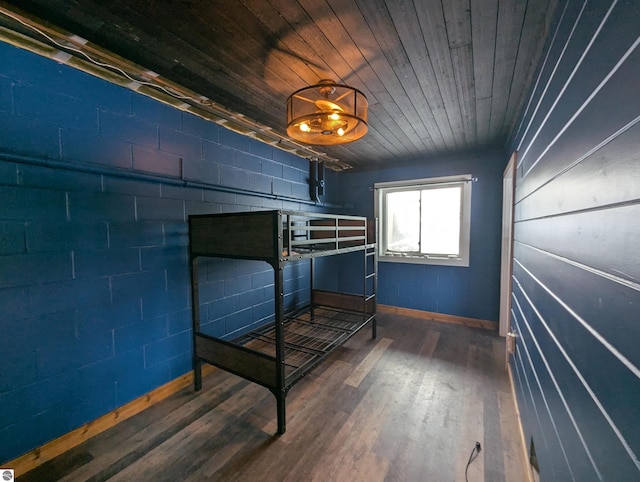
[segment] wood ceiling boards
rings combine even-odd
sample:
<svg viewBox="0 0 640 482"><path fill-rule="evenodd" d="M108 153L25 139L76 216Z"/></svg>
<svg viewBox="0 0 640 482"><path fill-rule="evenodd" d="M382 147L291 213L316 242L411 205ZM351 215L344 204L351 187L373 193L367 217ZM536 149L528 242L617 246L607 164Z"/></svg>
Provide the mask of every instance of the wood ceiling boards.
<svg viewBox="0 0 640 482"><path fill-rule="evenodd" d="M369 132L363 139L343 146L317 148L357 168L371 168L399 162L418 162L439 154L488 146L504 147L517 119L534 74L557 0L243 0L239 1L153 0L140 1L116 0L105 2L95 0L12 0L17 9L88 40L284 135L286 130L286 99L293 91L327 78L361 89L369 99Z"/></svg>

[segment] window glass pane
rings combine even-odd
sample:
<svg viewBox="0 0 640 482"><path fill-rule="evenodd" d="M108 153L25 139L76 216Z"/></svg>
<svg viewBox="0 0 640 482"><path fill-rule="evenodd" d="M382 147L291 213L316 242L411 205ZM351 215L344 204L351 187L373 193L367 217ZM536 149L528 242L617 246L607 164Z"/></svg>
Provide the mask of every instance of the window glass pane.
<svg viewBox="0 0 640 482"><path fill-rule="evenodd" d="M422 239L421 252L427 254L452 255L458 255L460 251L461 194L462 186L456 186L422 190Z"/></svg>
<svg viewBox="0 0 640 482"><path fill-rule="evenodd" d="M386 247L388 251L408 251L419 252L419 246L420 191L401 191L399 192L391 192L386 194Z"/></svg>
<svg viewBox="0 0 640 482"><path fill-rule="evenodd" d="M380 233L378 253L380 262L399 263L410 263L434 265L468 267L470 263L469 258L471 199L472 193L472 174L445 176L444 177L375 183L375 211L380 220Z"/></svg>

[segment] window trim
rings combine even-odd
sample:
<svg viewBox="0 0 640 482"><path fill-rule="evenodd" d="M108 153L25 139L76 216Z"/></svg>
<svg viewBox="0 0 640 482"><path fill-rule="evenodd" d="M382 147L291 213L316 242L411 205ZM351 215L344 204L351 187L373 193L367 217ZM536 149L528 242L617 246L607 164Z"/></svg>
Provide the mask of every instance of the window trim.
<svg viewBox="0 0 640 482"><path fill-rule="evenodd" d="M471 187L474 180L471 174L385 182L374 183L375 202L375 216L379 220L378 261L385 262L422 264L465 267L469 267L470 237L471 200ZM391 255L386 252L386 217L383 212L384 198L385 194L389 192L419 189L436 185L446 185L449 184L458 184L462 186L462 200L461 204L462 216L460 227L460 256L455 258L438 256L420 255Z"/></svg>

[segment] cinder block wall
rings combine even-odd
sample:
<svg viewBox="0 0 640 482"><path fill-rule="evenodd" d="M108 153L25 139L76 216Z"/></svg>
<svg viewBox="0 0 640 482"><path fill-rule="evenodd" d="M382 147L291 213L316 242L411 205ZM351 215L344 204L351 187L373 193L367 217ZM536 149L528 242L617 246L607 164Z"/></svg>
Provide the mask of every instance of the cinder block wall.
<svg viewBox="0 0 640 482"><path fill-rule="evenodd" d="M191 370L190 294L186 221L188 214L265 209L317 210L309 201L307 161L168 106L25 51L0 43L0 294L0 464L104 414ZM273 274L266 263L215 260L201 265L203 324L215 335L229 334L247 324L270 317L273 312ZM308 270L294 264L286 272L287 304L301 303L307 298Z"/></svg>

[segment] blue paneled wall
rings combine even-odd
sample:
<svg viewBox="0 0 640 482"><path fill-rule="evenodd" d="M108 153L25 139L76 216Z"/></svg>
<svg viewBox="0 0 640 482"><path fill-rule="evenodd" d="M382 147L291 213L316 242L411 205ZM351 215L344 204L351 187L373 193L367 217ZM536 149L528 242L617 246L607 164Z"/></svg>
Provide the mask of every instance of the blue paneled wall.
<svg viewBox="0 0 640 482"><path fill-rule="evenodd" d="M104 414L191 369L190 305L186 218L189 214L277 208L304 210L318 209L309 202L307 161L168 106L25 51L0 43L0 452L0 464ZM265 263L215 260L201 263L202 309L210 332L223 335L273 315L273 273ZM288 306L308 300L308 271L304 265L292 265L285 271Z"/></svg>
<svg viewBox="0 0 640 482"><path fill-rule="evenodd" d="M511 322L518 335L516 354L510 358L528 446L535 445L542 480L600 480L623 481L640 480L640 336L640 97L638 93L640 74L640 1L598 1L569 0L561 3L557 21L513 145L519 156L516 187L514 262Z"/></svg>
<svg viewBox="0 0 640 482"><path fill-rule="evenodd" d="M471 236L470 247L470 268L396 263L379 263L378 303L389 305L494 321L499 319L499 278L502 194L502 175L507 159L502 152L470 152L464 155L448 156L425 160L418 165L344 174L340 177L341 189L346 203L352 206L354 213L374 217L374 199L373 184L378 182L437 177L461 174L471 174L478 179L472 186ZM350 269L344 264L336 264L334 269L346 273ZM348 291L357 287L341 286Z"/></svg>

